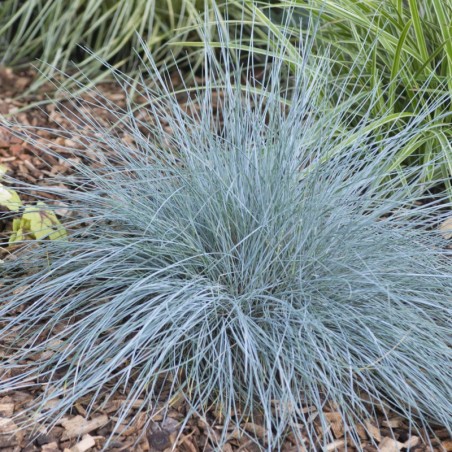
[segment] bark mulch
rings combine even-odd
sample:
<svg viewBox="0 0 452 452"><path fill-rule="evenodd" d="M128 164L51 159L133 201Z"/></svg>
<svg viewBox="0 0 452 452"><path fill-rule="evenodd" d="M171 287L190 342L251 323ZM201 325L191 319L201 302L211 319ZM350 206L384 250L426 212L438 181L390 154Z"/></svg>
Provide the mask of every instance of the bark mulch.
<svg viewBox="0 0 452 452"><path fill-rule="evenodd" d="M92 400L83 398L73 405L73 410L55 425L36 425L21 429L16 428L24 416L15 417L43 392L39 385L0 394L0 452L36 451L55 452L78 452L102 450L117 420L116 413L127 398L121 393L108 402L105 407L87 411ZM113 451L168 451L172 450L192 452L216 450L216 440L222 427L221 422L214 414L208 420L192 417L179 435L181 423L185 417L186 407L183 400L174 402L171 408L165 415L157 414L151 418L145 413L137 414L133 407L125 421L125 430L115 435L106 450ZM20 112L28 103L45 99L45 87L32 99L18 100L17 96L32 82L34 75L31 71L17 73L5 68L0 68L0 115L13 115L15 120L26 125L46 127L39 132L43 141L50 140L58 145L73 145L69 138L64 138L53 133L64 121L54 106L50 104ZM423 438L412 432L405 421L397 416L386 413L378 427L363 419L366 428L360 432L361 446L365 451L395 452L408 450L415 451L452 451L452 442L446 429L432 427L433 433L430 438ZM70 175L70 168L64 160L40 153L34 146L13 135L10 131L0 127L0 164L7 166L11 175L17 179L39 185L46 184L54 175ZM356 450L354 446L345 440L340 414L331 409L326 415L333 438L323 450ZM250 437L231 428L229 439L223 450L227 452L239 451L252 452L265 449L265 443L255 444ZM104 84L101 88L104 95L119 105L125 101L124 96L112 85ZM259 438L265 438L265 427L248 422L242 425L243 430ZM0 240L8 236L11 221L2 219L0 211ZM281 450L286 451L300 450L291 439L290 434ZM318 414L306 406L306 413L315 425ZM306 450L322 450L319 446L306 443ZM100 110L95 114L100 117L107 112ZM128 420L135 417L135 421L127 427ZM316 428L320 433L322 427L318 424ZM0 356L2 347L2 338L0 338Z"/></svg>

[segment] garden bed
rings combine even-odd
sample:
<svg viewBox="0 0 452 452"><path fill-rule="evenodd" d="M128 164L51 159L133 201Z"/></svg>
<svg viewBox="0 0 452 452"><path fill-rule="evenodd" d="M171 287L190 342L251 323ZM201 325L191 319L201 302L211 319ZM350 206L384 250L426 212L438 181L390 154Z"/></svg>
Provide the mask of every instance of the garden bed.
<svg viewBox="0 0 452 452"><path fill-rule="evenodd" d="M101 450L111 433L117 419L114 415L126 398L125 393L119 393L101 407L92 406L90 397L83 397L74 404L72 412L55 425L35 425L10 435L24 417L17 419L13 417L41 395L46 382L34 382L32 387L0 395L0 451L74 451ZM192 417L183 429L183 433L177 435L188 408L182 398L172 401L170 410L150 417L143 413L136 415L133 409L122 422L124 430L113 438L107 450L154 451L168 450L191 451L214 450L218 431L223 428L221 420L213 411L208 419ZM4 68L0 72L0 113L6 116L10 115L22 125L45 128L39 132L44 143L54 142L56 149L63 145L67 149L78 144L71 141L71 137L63 138L59 132L63 126L65 133L74 125L69 124L53 104L44 104L39 107L27 108L29 102L45 101L45 85L40 93L30 100L15 100L22 90L32 82L33 72L17 74ZM360 432L361 448L366 451L394 452L401 450L424 451L452 451L452 445L446 429L433 426L430 438L421 437L410 429L405 421L391 412L380 413L380 423L378 427L363 419L366 428ZM70 168L65 161L39 152L38 148L16 136L10 131L0 127L0 163L7 166L12 177L31 184L44 185L58 176L64 186L64 178L70 176ZM332 406L325 406L325 416L335 439L326 447L326 451L341 450L353 450L353 444L345 439L340 413ZM257 444L246 435L231 428L229 438L222 450L229 451L256 451L265 448L265 443ZM266 438L265 427L258 422L260 416L256 412L253 421L242 424L243 430L258 438ZM103 94L114 103L124 106L125 96L111 84L104 84L99 88ZM306 418L315 424L319 435L323 428L317 421L318 414L308 405L305 409ZM1 220L0 230L3 239L9 235L10 220ZM289 451L299 450L289 435L282 450ZM154 401L157 406L166 402L165 394L170 393L163 388L160 400ZM101 123L103 115L109 115L104 109L93 112ZM65 159L80 158L75 154L66 153ZM64 216L66 207L62 205L57 213ZM2 249L3 258L7 258L9 253L7 249ZM306 442L307 449L320 447ZM6 344L0 339L0 354ZM126 143L130 138L124 134L123 139ZM40 433L38 437L33 437L36 432Z"/></svg>

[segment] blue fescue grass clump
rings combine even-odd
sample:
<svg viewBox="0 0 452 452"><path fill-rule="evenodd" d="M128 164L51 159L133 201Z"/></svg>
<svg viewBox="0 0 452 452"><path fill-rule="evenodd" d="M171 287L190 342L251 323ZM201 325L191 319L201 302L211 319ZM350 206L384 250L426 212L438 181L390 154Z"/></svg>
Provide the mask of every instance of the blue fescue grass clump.
<svg viewBox="0 0 452 452"><path fill-rule="evenodd" d="M158 88L141 87L149 102L137 115L134 106L116 116L129 141L85 111L85 100L78 105L78 124L94 133L72 138L83 146L80 163L72 161L74 173L69 189L39 188L58 195L69 207L69 240L27 244L1 266L0 310L3 356L0 392L42 384L42 397L30 408L35 420L58 420L80 397L91 396L92 407L99 407L118 391L125 391L127 402L119 411L119 423L136 400L141 400L140 410L154 413L176 397L185 398L189 415L216 412L225 426L217 442L226 441L228 425L252 421L267 428L262 447L275 451L288 431L301 443L306 437L324 444L330 440L325 410L340 411L347 436L357 439L354 428L393 410L421 430L431 422L451 426L451 356L449 324L452 288L451 254L437 228L452 207L441 194L422 200L419 168L391 172L391 158L426 132L428 110L408 120L386 115L371 123L357 103L369 105L368 98L342 99L335 109L329 109L328 89L336 90L341 78L330 79L327 59L311 61L308 47L301 50L294 77L286 77L281 48L263 68L255 69L250 61L243 67L224 50L219 62L212 49L206 49L203 83L187 93L183 103L152 64L148 70ZM359 124L350 130L344 122L353 104L360 113ZM323 435L307 418L317 410ZM432 100L432 110L442 99ZM385 123L385 134L377 127Z"/></svg>

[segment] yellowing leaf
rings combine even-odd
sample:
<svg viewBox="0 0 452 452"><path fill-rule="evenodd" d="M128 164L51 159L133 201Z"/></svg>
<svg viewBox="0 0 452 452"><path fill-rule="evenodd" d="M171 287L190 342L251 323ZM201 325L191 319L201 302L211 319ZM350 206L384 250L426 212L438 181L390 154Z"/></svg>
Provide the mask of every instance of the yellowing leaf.
<svg viewBox="0 0 452 452"><path fill-rule="evenodd" d="M12 228L13 232L17 232L21 227L21 219L17 218L16 217L13 221Z"/></svg>
<svg viewBox="0 0 452 452"><path fill-rule="evenodd" d="M12 211L18 211L22 205L20 198L16 191L9 189L5 188L1 183L0 186L0 205L3 206Z"/></svg>
<svg viewBox="0 0 452 452"><path fill-rule="evenodd" d="M26 222L30 222L26 226L30 233L38 240L45 238L52 240L62 239L66 238L67 234L65 230L54 213L53 211L47 210L47 206L42 202L38 202L36 206L26 206L22 219Z"/></svg>
<svg viewBox="0 0 452 452"><path fill-rule="evenodd" d="M24 240L27 238L41 240L41 239L58 240L63 240L67 238L67 233L65 229L61 224L56 216L52 211L48 210L44 202L39 202L34 206L28 206L24 209L24 213L20 219L14 219L12 227L13 231L9 241L10 244Z"/></svg>
<svg viewBox="0 0 452 452"><path fill-rule="evenodd" d="M22 219L18 218L14 218L16 219L13 219L12 228L12 233L9 239L9 243L11 244L15 242L18 242L24 239L23 223Z"/></svg>
<svg viewBox="0 0 452 452"><path fill-rule="evenodd" d="M14 244L12 243L19 242L25 240L26 237L25 236L26 234L22 228L17 229L19 230L13 232L10 237L9 240L9 244Z"/></svg>

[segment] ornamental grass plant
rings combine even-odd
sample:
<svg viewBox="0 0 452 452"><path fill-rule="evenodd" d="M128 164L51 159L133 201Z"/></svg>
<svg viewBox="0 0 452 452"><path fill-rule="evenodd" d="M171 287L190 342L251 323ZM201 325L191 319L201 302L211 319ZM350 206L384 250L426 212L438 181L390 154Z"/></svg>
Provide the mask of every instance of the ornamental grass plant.
<svg viewBox="0 0 452 452"><path fill-rule="evenodd" d="M197 32L190 33L187 27L193 28L199 21L204 9L204 0L151 0L147 1L135 0L5 0L0 3L0 64L13 67L22 68L34 64L41 73L41 77L35 82L29 91L33 92L50 77L56 76L56 69L79 77L83 74L91 79L91 84L106 78L109 73L100 61L102 59L130 74L137 73L140 57L134 50L139 48L137 35L141 37L152 52L154 60L163 63L182 53L182 46L162 45L175 40L187 40ZM89 54L82 47L89 49L93 53Z"/></svg>
<svg viewBox="0 0 452 452"><path fill-rule="evenodd" d="M313 34L307 28L309 15L313 15L318 25L313 52L320 58L324 55L324 48L330 49L332 60L331 70L337 75L345 72L350 83L350 92L356 91L355 84L360 84L363 91L379 91L379 101L372 105L371 114L377 117L390 111L397 113L408 111L418 113L440 92L449 98L448 102L451 109L452 83L452 1L432 0L421 2L414 0L370 0L366 1L344 0L286 0L274 4L264 1L233 2L238 6L240 2L245 15L254 17L255 28L270 29L277 39L286 39L288 63L297 58L297 45L300 23L304 26L306 34ZM439 112L432 110L424 119L431 124L435 123L415 145L394 156L394 165L405 164L422 165L426 170L422 176L426 186L435 184L440 180L446 181L450 198L452 199L452 147L451 120L445 122L440 108ZM294 45L288 35L287 18L291 18L291 27L293 31ZM435 151L448 147L449 153L443 153L441 159L436 158ZM333 97L333 104L337 102L337 97L345 87L340 82L337 95ZM253 44L265 48L265 43L257 42ZM363 111L369 112L369 104Z"/></svg>
<svg viewBox="0 0 452 452"><path fill-rule="evenodd" d="M38 187L40 191L54 194L68 206L69 214L62 221L69 239L26 242L1 264L0 311L1 352L0 393L27 387L41 388L41 395L29 409L34 421L58 421L82 396L92 397L88 413L101 409L115 393L123 391L127 401L117 412L118 428L132 405L152 415L180 397L187 404L187 416L221 416L223 428L211 443L220 450L230 428L251 421L265 427L265 437L255 441L265 450L278 450L290 432L302 449L325 445L331 440L326 411L339 411L347 439L359 446L357 430L397 412L415 429L424 430L433 424L452 425L450 324L452 283L451 253L438 227L450 213L451 205L442 191L424 196L420 166L392 166L393 158L429 130L433 110L437 118L447 119L446 99L438 93L427 106L414 97L406 107L416 109L416 115L396 115L382 108L375 120L373 110L382 100L380 88L349 97L350 81L333 74L329 58L313 59L311 41L301 40L298 59L288 68L285 41L278 41L263 66L254 67L252 55L229 51L225 36L219 51L205 45L202 81L179 97L171 86L169 74L161 73L146 46L146 80L139 87L148 101L145 107L118 110L105 99L92 101L113 114L111 127L100 123L84 107L86 99L76 103L77 124L93 132L70 137L81 146L67 188ZM309 409L317 412L324 432L314 429ZM116 71L117 81L127 90L133 80ZM334 109L330 101L341 82L344 89ZM37 190L29 186L16 184L17 191ZM22 129L32 143L34 131ZM436 156L447 151L438 145Z"/></svg>

